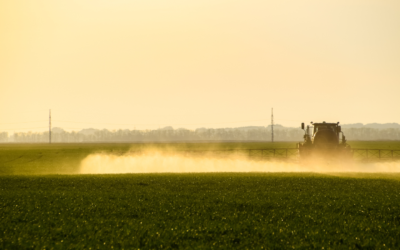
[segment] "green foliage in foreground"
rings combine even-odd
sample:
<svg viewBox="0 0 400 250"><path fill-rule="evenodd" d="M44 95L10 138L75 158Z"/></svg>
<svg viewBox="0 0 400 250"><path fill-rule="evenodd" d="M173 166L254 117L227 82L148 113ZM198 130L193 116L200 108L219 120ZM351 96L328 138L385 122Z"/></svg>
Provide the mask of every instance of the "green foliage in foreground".
<svg viewBox="0 0 400 250"><path fill-rule="evenodd" d="M134 175L41 176L0 176L0 249L23 249L27 248L44 249L111 249L170 249L174 248L207 249L221 248L260 249L375 249L400 249L400 181L384 179L338 177L308 174L142 174Z"/></svg>

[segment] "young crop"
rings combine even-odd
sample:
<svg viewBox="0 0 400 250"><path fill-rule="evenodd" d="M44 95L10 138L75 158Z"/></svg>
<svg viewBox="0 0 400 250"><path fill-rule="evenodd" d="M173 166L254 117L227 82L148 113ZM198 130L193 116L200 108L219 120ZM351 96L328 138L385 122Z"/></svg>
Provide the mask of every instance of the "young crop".
<svg viewBox="0 0 400 250"><path fill-rule="evenodd" d="M308 174L142 174L138 175L52 176L0 176L0 247L4 249L14 248L105 249L134 249L211 248L269 249L273 248L302 249L316 248L320 249L357 248L399 248L400 227L400 182L395 180L342 178Z"/></svg>
<svg viewBox="0 0 400 250"><path fill-rule="evenodd" d="M292 147L294 143L203 143L184 143L180 144L99 144L0 145L0 249L225 249L357 249L400 249L400 176L396 174L336 173L335 176L309 173L246 173L166 174L84 175L77 175L81 161L91 154L100 152L122 155L131 150L154 148L161 150L199 150L210 149ZM399 142L358 142L351 146L375 148L373 147L399 148Z"/></svg>

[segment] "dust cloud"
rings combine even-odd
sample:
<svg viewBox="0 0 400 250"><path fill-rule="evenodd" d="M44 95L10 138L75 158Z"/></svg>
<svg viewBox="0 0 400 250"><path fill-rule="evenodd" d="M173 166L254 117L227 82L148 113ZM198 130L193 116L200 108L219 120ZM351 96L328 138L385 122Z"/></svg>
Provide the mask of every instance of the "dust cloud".
<svg viewBox="0 0 400 250"><path fill-rule="evenodd" d="M307 162L276 160L254 160L242 155L231 154L224 157L217 157L214 155L205 155L197 156L185 154L181 152L175 152L171 151L167 152L158 150L148 150L138 153L128 153L121 155L117 155L106 153L97 153L89 155L81 162L80 171L81 174L109 174L132 173L187 173L222 172L317 172L321 173L340 172L387 173L393 173L400 172L400 162L385 162L363 163L354 161L340 162L329 162L321 160L315 160Z"/></svg>

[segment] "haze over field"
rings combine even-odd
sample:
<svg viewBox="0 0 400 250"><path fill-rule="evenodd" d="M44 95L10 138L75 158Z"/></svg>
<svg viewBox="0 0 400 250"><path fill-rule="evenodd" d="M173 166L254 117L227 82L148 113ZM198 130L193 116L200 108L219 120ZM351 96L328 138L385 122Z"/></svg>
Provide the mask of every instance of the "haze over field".
<svg viewBox="0 0 400 250"><path fill-rule="evenodd" d="M400 2L395 0L313 1L222 0L184 1L71 0L67 1L39 0L35 1L14 0L0 2L0 131L42 131L47 127L48 109L53 109L53 126L78 130L91 127L101 129L155 129L171 125L175 128L265 126L269 124L270 108L274 106L276 122L286 126L296 127L303 121L339 121L343 124L356 123L400 123L400 117L396 113L400 103L398 96L400 92Z"/></svg>
<svg viewBox="0 0 400 250"><path fill-rule="evenodd" d="M400 173L400 161L362 163L354 161L343 161L335 163L320 159L315 159L306 163L302 163L296 160L290 161L275 160L267 161L252 161L246 155L240 154L233 154L226 157L214 157L211 155L206 155L198 157L188 156L181 152L154 150L148 149L139 154L128 153L123 155L118 155L106 153L97 153L89 155L81 161L80 174L110 174L133 173L174 173L229 172L295 172L342 173L354 172L363 173Z"/></svg>

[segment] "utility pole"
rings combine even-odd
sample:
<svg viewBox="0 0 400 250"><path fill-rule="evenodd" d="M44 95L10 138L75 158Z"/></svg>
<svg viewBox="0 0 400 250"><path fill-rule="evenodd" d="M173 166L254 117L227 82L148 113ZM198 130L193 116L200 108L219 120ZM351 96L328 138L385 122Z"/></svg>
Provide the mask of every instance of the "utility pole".
<svg viewBox="0 0 400 250"><path fill-rule="evenodd" d="M49 144L51 144L51 108L49 111Z"/></svg>
<svg viewBox="0 0 400 250"><path fill-rule="evenodd" d="M274 128L273 130L274 124L273 109L272 107L271 114L271 140L273 144L274 140Z"/></svg>

